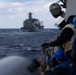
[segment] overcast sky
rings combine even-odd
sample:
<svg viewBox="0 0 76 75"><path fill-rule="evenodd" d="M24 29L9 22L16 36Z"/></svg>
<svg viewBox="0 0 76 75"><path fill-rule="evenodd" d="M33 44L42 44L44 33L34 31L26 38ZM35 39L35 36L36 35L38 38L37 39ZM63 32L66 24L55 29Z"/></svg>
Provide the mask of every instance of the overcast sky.
<svg viewBox="0 0 76 75"><path fill-rule="evenodd" d="M43 23L46 29L47 28L55 28L54 24L56 20L54 17L52 17L51 13L49 11L49 7L51 3L58 1L59 0L0 0L0 28L19 28L23 26L23 21L28 18L28 13L31 12L34 14L32 16L35 18L40 19L38 20L43 21Z"/></svg>

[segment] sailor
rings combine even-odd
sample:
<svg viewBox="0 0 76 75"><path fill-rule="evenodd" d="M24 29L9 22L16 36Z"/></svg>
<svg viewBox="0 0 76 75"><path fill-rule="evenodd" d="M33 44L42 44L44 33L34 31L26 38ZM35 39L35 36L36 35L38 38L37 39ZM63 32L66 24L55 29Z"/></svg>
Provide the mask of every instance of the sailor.
<svg viewBox="0 0 76 75"><path fill-rule="evenodd" d="M58 46L66 52L68 57L70 57L71 53L70 55L71 51L70 52L72 45L72 41L71 40L73 39L75 32L74 20L76 17L74 16L70 16L67 21L67 24L64 19L58 26L62 31L59 37L55 40L49 43L44 43L43 42L42 47L50 46L51 47Z"/></svg>
<svg viewBox="0 0 76 75"><path fill-rule="evenodd" d="M71 59L68 59L68 60L61 63L61 60L59 59L59 57L61 58L61 57L64 56L64 53L62 52L62 50L58 49L56 51L54 51L54 58L56 58L57 61L61 64L57 66L53 69L53 75L76 75L76 37L74 38L73 45L72 45L71 56L72 56L72 60ZM63 54L63 55L62 54ZM62 55L62 56L61 56ZM65 73L65 74L64 74Z"/></svg>
<svg viewBox="0 0 76 75"><path fill-rule="evenodd" d="M51 75L49 74L53 75L51 74L56 75L75 75L76 73L76 59L75 61L76 55L75 57L76 53L76 45L75 47L76 43L76 36L75 39L73 43L72 50L72 54L71 52L73 59L74 57L73 66L72 64L72 60L67 58L66 53L64 53L64 51L59 48L58 49L54 51L54 55L52 56L50 56L49 50L45 51L47 52L47 56L51 57L47 59L49 59L53 58L52 57L56 59L55 61L59 63L60 64L58 64L52 68L50 70L50 71L45 72L43 75ZM46 60L49 65L51 66L51 63L49 63L54 61L52 60L48 61L50 60ZM51 70L52 69L52 72Z"/></svg>
<svg viewBox="0 0 76 75"><path fill-rule="evenodd" d="M53 58L57 59L56 60L56 62L60 63L52 68L51 69L52 73L52 75L67 75L69 73L69 69L68 71L67 66L69 68L70 63L71 65L71 60L69 59L68 61L66 55L63 50L62 50L58 48L58 50L57 48L54 52ZM48 71L48 75L50 75L51 73L49 72ZM47 72L45 72L45 75L47 75ZM50 63L52 61L51 59Z"/></svg>
<svg viewBox="0 0 76 75"><path fill-rule="evenodd" d="M46 62L50 66L51 69L53 69L54 71L53 71L54 75L58 74L57 75L63 74L63 75L71 75L72 74L72 75L75 75L76 74L76 36L74 42L73 43L71 54L72 55L73 61L72 60L67 58L67 56L65 56L66 54L63 52L63 50L60 49L58 49L54 51L54 55L53 56L48 55L50 56L50 58L48 56L46 57ZM47 75L47 74L49 75L52 74L51 70L50 71L45 71L45 75ZM55 64L55 66L52 65L52 64ZM66 57L63 59L64 56ZM59 65L59 64L61 64ZM69 71L69 70L71 70ZM67 74L67 73L69 73ZM50 60L49 59L50 59ZM54 69L55 69L55 70Z"/></svg>
<svg viewBox="0 0 76 75"><path fill-rule="evenodd" d="M53 75L75 75L75 72L74 74L75 70L75 67L72 67L71 62L72 64L72 60L71 59L67 59L66 55L63 50L59 49L58 49L54 51L54 58L56 58L56 61L60 63L60 64L55 67L52 69Z"/></svg>

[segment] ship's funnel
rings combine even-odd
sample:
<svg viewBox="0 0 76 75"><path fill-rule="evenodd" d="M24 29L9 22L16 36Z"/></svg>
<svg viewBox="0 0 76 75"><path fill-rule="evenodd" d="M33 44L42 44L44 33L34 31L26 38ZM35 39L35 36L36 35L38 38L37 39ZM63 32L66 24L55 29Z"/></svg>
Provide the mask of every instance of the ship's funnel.
<svg viewBox="0 0 76 75"><path fill-rule="evenodd" d="M29 19L32 19L32 13L30 11L29 15Z"/></svg>

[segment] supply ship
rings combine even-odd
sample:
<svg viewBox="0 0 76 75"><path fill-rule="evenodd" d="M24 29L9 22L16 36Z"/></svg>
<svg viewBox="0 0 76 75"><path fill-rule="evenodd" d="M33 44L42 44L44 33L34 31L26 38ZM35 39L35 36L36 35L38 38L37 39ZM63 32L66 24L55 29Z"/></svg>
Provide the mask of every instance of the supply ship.
<svg viewBox="0 0 76 75"><path fill-rule="evenodd" d="M32 17L32 13L30 12L28 16L28 19L25 19L23 23L23 27L21 27L21 30L24 32L31 32L40 31L44 28L43 23L43 21L40 22L39 19L34 18Z"/></svg>

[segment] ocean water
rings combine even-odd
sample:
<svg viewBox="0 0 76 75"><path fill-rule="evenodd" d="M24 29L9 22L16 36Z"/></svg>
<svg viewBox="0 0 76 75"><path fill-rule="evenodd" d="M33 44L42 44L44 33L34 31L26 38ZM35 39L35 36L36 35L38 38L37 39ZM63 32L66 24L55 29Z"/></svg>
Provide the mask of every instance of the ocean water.
<svg viewBox="0 0 76 75"><path fill-rule="evenodd" d="M4 57L15 55L21 56L29 58L35 58L39 59L40 58L42 54L41 49L42 49L41 45L45 42L49 42L57 38L57 37L60 33L61 32L57 29L43 29L42 31L38 32L22 32L21 29L0 29L0 59Z"/></svg>

